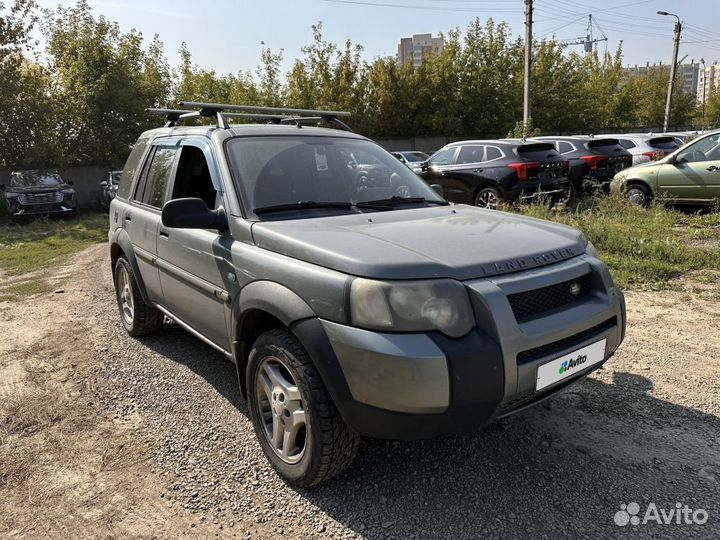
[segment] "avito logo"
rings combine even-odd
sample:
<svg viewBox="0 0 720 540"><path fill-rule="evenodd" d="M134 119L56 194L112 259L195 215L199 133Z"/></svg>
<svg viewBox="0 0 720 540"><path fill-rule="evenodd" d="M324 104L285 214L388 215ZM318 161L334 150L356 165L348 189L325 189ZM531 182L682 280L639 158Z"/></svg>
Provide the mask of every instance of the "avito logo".
<svg viewBox="0 0 720 540"><path fill-rule="evenodd" d="M577 358L564 361L559 369L559 373L562 374L580 365L581 365L587 361L587 355L578 355Z"/></svg>

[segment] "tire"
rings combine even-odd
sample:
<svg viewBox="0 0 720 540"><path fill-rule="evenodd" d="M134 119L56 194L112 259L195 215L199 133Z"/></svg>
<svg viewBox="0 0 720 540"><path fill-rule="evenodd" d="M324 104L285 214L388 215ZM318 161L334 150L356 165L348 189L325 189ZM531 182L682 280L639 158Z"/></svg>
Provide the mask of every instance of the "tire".
<svg viewBox="0 0 720 540"><path fill-rule="evenodd" d="M164 316L160 311L145 303L139 289L132 267L124 257L120 257L116 262L114 280L118 306L122 323L128 333L135 337L146 335L157 331L162 325Z"/></svg>
<svg viewBox="0 0 720 540"><path fill-rule="evenodd" d="M638 183L629 185L626 191L626 199L629 204L639 205L643 207L649 206L651 199L651 193L647 186L643 184L636 184Z"/></svg>
<svg viewBox="0 0 720 540"><path fill-rule="evenodd" d="M301 487L309 487L339 475L351 464L357 454L360 438L343 421L308 354L294 335L285 329L274 329L261 334L254 343L249 355L247 370L247 393L251 420L263 451L280 477L288 483Z"/></svg>
<svg viewBox="0 0 720 540"><path fill-rule="evenodd" d="M496 209L498 205L503 199L499 189L492 187L484 187L477 192L474 201L475 206L488 209Z"/></svg>

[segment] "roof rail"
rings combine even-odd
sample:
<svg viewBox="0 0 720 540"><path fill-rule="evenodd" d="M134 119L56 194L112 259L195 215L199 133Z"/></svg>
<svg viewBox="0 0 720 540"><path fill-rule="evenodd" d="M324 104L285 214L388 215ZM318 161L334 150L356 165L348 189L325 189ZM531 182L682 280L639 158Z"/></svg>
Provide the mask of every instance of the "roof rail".
<svg viewBox="0 0 720 540"><path fill-rule="evenodd" d="M351 113L344 111L338 111L269 107L250 105L240 105L182 101L178 103L183 109L160 109L150 108L145 110L149 113L166 116L166 127L174 127L179 119L195 117L216 117L217 127L225 129L229 127L226 117L243 118L253 120L266 120L271 123L278 124L292 123L300 127L303 122L324 122L335 125L343 130L352 132L352 129L339 119L343 117L349 117Z"/></svg>

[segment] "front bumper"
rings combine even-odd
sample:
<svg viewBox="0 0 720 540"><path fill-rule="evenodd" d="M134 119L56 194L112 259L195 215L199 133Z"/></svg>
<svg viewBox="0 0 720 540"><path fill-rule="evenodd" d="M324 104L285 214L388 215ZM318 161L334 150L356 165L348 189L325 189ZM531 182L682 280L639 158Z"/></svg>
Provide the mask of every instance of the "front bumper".
<svg viewBox="0 0 720 540"><path fill-rule="evenodd" d="M296 324L293 329L313 357L340 412L350 427L364 436L394 439L419 439L440 435L474 432L489 421L529 406L561 390L601 366L615 351L624 337L625 309L623 294L613 285L605 265L591 257L583 256L562 263L494 279L484 279L467 282L478 326L461 339L450 339L437 332L405 334L379 333L318 319L309 319ZM506 295L547 285L548 279L560 282L589 273L594 283L593 292L580 303L518 324ZM536 393L535 389L538 366L602 339L607 339L603 361Z"/></svg>
<svg viewBox="0 0 720 540"><path fill-rule="evenodd" d="M58 214L65 214L74 212L76 209L74 202L67 202L43 204L33 204L23 205L6 200L6 207L8 215L15 217L19 217L33 215Z"/></svg>

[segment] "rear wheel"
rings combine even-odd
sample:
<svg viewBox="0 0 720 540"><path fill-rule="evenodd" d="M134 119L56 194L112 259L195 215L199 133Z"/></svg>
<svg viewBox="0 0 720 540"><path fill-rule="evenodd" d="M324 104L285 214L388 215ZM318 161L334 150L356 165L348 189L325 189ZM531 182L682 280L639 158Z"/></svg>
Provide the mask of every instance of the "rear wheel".
<svg viewBox="0 0 720 540"><path fill-rule="evenodd" d="M115 267L115 281L116 297L122 322L128 333L132 336L140 336L152 333L160 328L164 318L163 314L151 306L145 303L140 292L132 267L124 257L120 257L117 261Z"/></svg>
<svg viewBox="0 0 720 540"><path fill-rule="evenodd" d="M632 184L627 188L626 195L627 202L630 204L646 207L649 205L651 196L650 191L644 184Z"/></svg>
<svg viewBox="0 0 720 540"><path fill-rule="evenodd" d="M484 187L476 194L475 201L475 206L490 209L496 209L502 199L500 191L496 188L492 187Z"/></svg>
<svg viewBox="0 0 720 540"><path fill-rule="evenodd" d="M247 385L250 414L258 439L265 454L279 475L286 481L297 486L308 487L329 479L343 472L353 461L359 445L359 437L347 427L335 407L312 361L298 340L287 329L274 329L264 333L257 338L250 353L247 370Z"/></svg>

